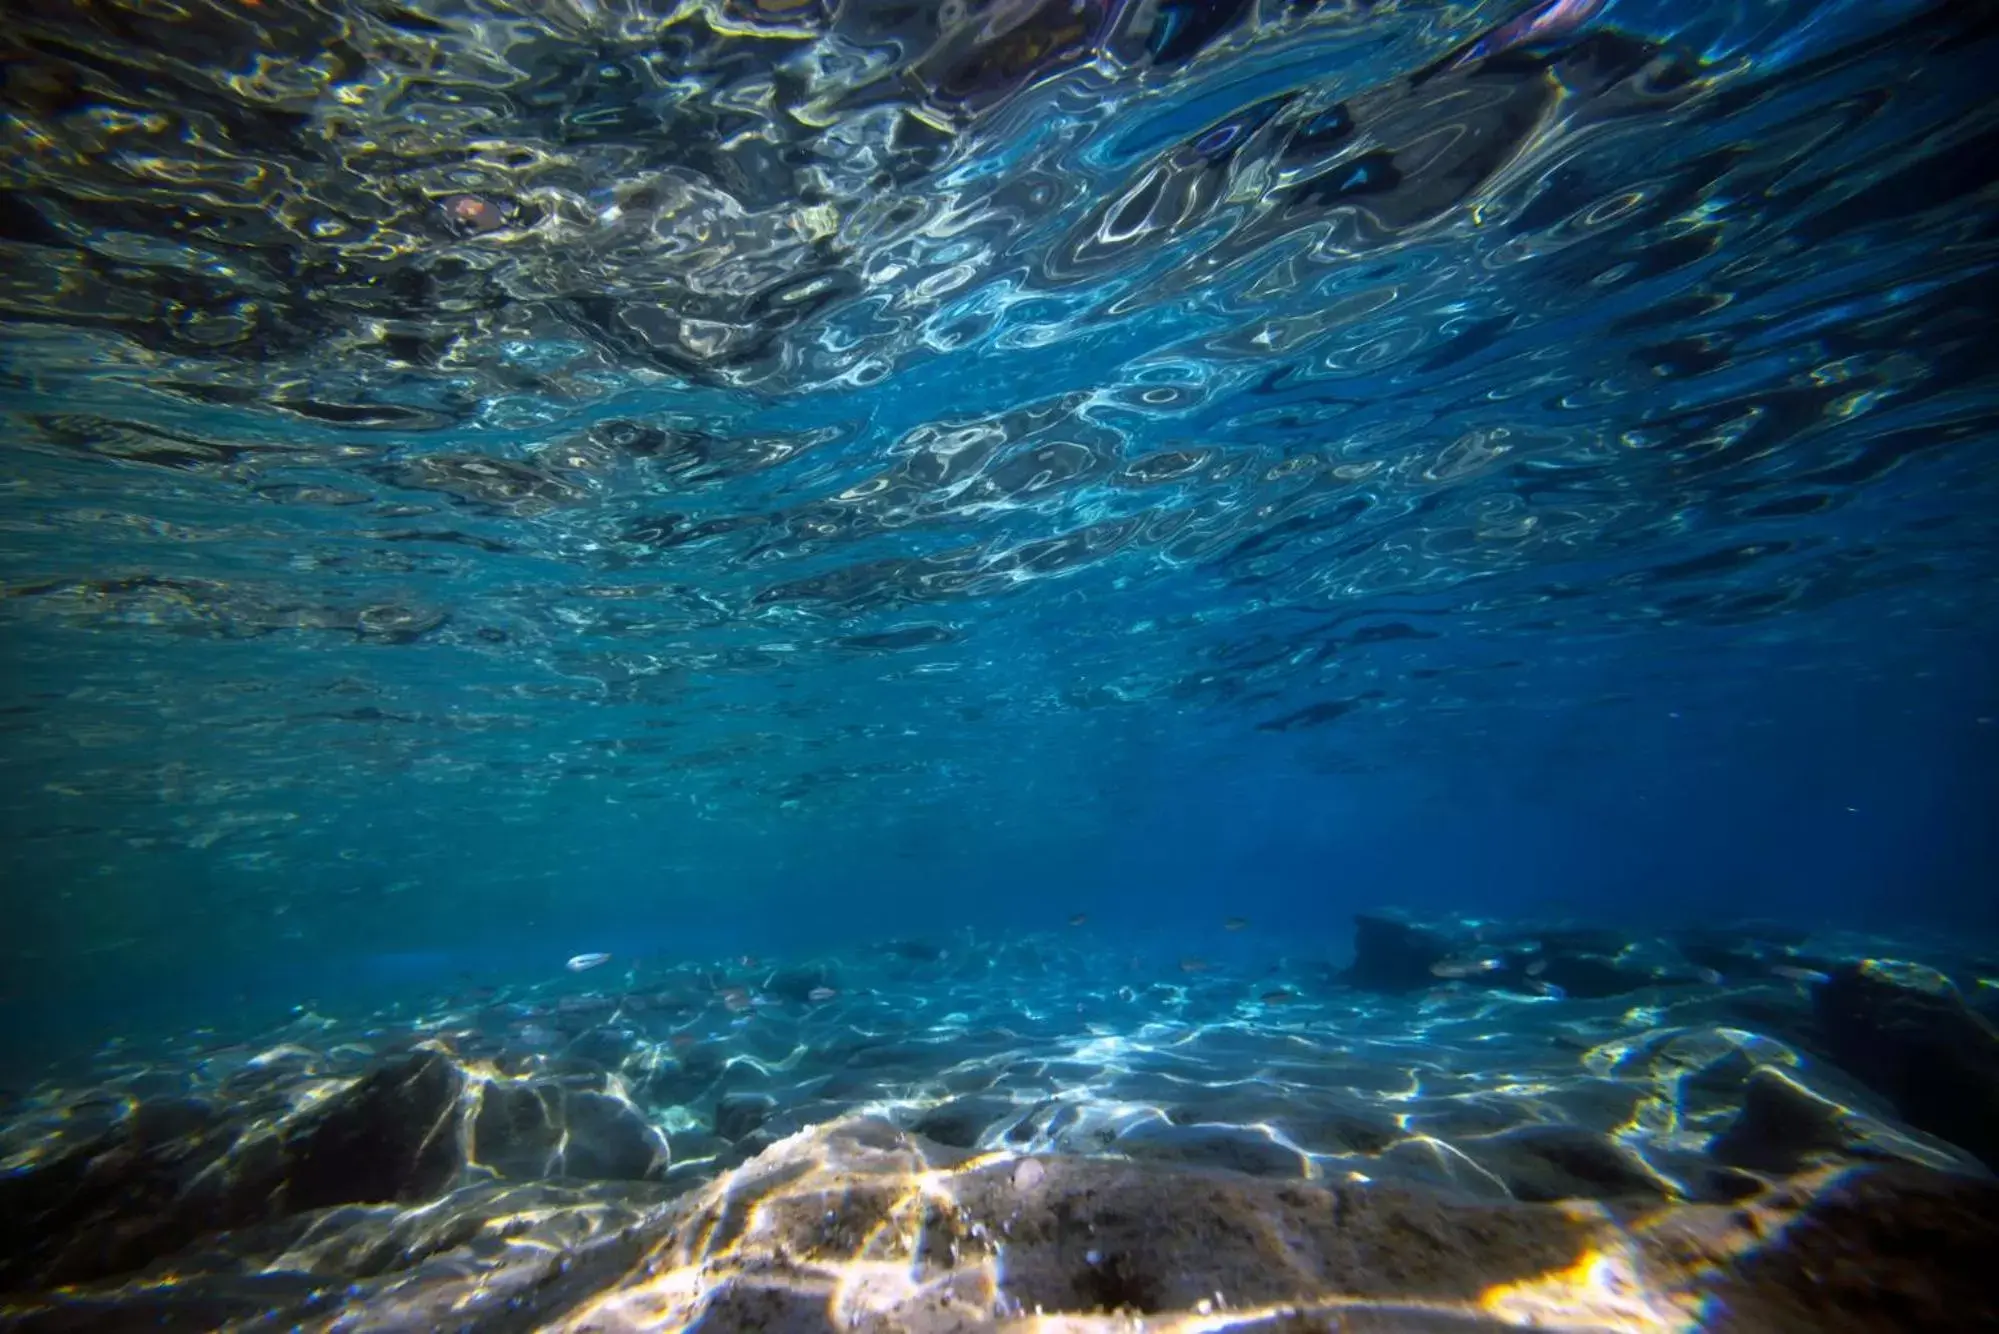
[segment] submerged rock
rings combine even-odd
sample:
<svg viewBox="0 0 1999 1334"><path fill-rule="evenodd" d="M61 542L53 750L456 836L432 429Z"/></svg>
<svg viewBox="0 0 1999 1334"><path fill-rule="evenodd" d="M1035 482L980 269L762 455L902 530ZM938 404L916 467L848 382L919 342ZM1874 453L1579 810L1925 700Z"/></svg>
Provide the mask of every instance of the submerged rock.
<svg viewBox="0 0 1999 1334"><path fill-rule="evenodd" d="M1339 979L1351 986L1390 994L1424 990L1449 982L1558 999L1596 999L1623 995L1649 987L1672 987L1714 982L1719 975L1689 961L1685 953L1662 940L1601 927L1525 922L1464 921L1448 918L1420 921L1398 912L1359 913L1355 919L1355 960Z"/></svg>
<svg viewBox="0 0 1999 1334"><path fill-rule="evenodd" d="M795 1004L816 1003L819 998L814 994L822 991L837 992L839 985L838 976L829 964L811 964L777 969L764 981L761 990L767 994Z"/></svg>
<svg viewBox="0 0 1999 1334"><path fill-rule="evenodd" d="M1534 1125L1464 1142L1465 1153L1501 1181L1515 1200L1547 1202L1578 1198L1611 1199L1662 1198L1670 1193L1670 1184L1609 1136L1566 1125Z"/></svg>
<svg viewBox="0 0 1999 1334"><path fill-rule="evenodd" d="M1931 968L1898 960L1870 960L1843 966L1813 990L1813 1012L1827 1053L1837 1064L1887 1097L1906 1122L1963 1148L1994 1170L1999 1170L1999 1030L1972 1009L1948 978Z"/></svg>
<svg viewBox="0 0 1999 1334"><path fill-rule="evenodd" d="M1133 1127L1114 1142L1115 1151L1135 1160L1218 1168L1259 1177L1302 1179L1308 1174L1308 1161L1299 1151L1254 1128L1208 1124L1177 1125L1162 1121L1147 1121Z"/></svg>
<svg viewBox="0 0 1999 1334"><path fill-rule="evenodd" d="M1457 944L1446 934L1395 916L1363 913L1355 917L1354 962L1340 980L1358 987L1387 992L1400 992L1426 989L1436 985L1439 980L1432 967L1452 957Z"/></svg>
<svg viewBox="0 0 1999 1334"><path fill-rule="evenodd" d="M462 1076L440 1052L421 1052L398 1060L320 1097L306 1112L272 1120L258 1114L261 1104L216 1104L185 1098L123 1104L109 1120L83 1119L84 1134L55 1124L13 1156L0 1180L0 1288L85 1282L138 1268L208 1232L253 1224L336 1204L426 1199L451 1185L461 1165L456 1111Z"/></svg>
<svg viewBox="0 0 1999 1334"><path fill-rule="evenodd" d="M1770 1067L1761 1067L1749 1077L1742 1111L1726 1130L1709 1142L1708 1154L1719 1163L1779 1174L1794 1172L1819 1155L1864 1151L1864 1139L1849 1128L1847 1108L1807 1089L1785 1073Z"/></svg>
<svg viewBox="0 0 1999 1334"><path fill-rule="evenodd" d="M714 1133L724 1139L734 1141L742 1139L759 1129L777 1106L776 1100L768 1095L755 1093L732 1093L720 1099L716 1106L713 1119Z"/></svg>
<svg viewBox="0 0 1999 1334"><path fill-rule="evenodd" d="M672 1165L668 1140L631 1102L608 1092L566 1091L562 1103L563 1143L554 1175L573 1178L634 1181L657 1179Z"/></svg>
<svg viewBox="0 0 1999 1334"><path fill-rule="evenodd" d="M1826 1330L1831 1334L1990 1327L1999 1316L1988 1260L1999 1243L1999 1184L1899 1166L1796 1177L1738 1205L1649 1205L1638 1226L1616 1214L1506 1201L1479 1202L1397 1187L1270 1180L1226 1171L1102 1159L973 1157L921 1143L882 1122L861 1118L793 1138L674 1204L650 1185L482 1185L421 1205L325 1209L281 1227L243 1230L174 1257L174 1282L101 1284L9 1299L6 1324L19 1334L120 1328L323 1327L614 1334L691 1326L716 1334L784 1329L814 1334L991 1329L1033 1311L1077 1331L1128 1328L1134 1315L1173 1324L1236 1315L1250 1328L1386 1330L1684 1328L1701 1312L1716 1331Z"/></svg>
<svg viewBox="0 0 1999 1334"><path fill-rule="evenodd" d="M446 1055L427 1050L374 1071L336 1096L282 1136L281 1201L275 1213L299 1212L344 1203L409 1202L434 1196L453 1182L463 1164L463 1149L457 1111L464 1078Z"/></svg>
<svg viewBox="0 0 1999 1334"><path fill-rule="evenodd" d="M986 1095L970 1095L951 1099L925 1111L911 1126L912 1132L943 1145L967 1149L975 1146L988 1128L1011 1119L1021 1110L1011 1099Z"/></svg>

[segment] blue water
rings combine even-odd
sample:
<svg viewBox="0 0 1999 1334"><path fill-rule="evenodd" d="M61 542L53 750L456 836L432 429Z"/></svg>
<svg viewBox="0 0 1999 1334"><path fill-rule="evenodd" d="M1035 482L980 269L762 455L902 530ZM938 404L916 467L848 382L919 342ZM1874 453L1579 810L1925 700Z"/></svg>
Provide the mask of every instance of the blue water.
<svg viewBox="0 0 1999 1334"><path fill-rule="evenodd" d="M8 1065L30 1069L104 1043L550 976L583 950L631 962L803 954L911 935L1084 928L1153 955L1343 954L1355 910L1383 905L1669 928L1747 915L1918 938L1999 930L1999 670L1995 670L1994 109L1986 85L1999 43L1986 7L1948 3L1570 4L1535 14L1510 4L945 7L732 5L667 24L650 4L263 3L189 8L23 6L7 90L1 251L6 475L0 490L0 862Z"/></svg>

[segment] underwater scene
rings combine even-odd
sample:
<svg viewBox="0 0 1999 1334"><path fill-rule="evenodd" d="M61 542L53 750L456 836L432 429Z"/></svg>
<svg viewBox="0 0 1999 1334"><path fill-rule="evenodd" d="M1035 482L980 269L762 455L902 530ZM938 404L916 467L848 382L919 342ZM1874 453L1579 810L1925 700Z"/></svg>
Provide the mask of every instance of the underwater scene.
<svg viewBox="0 0 1999 1334"><path fill-rule="evenodd" d="M0 1331L667 1331L1811 1332L1999 1329L1999 225L1999 6L1957 0L5 0L0 34Z"/></svg>

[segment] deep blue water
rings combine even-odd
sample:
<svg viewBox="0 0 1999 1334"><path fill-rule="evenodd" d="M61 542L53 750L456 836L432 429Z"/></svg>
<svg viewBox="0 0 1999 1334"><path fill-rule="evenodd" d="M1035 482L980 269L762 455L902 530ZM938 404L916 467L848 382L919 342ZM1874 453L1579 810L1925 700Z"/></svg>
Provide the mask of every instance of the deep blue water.
<svg viewBox="0 0 1999 1334"><path fill-rule="evenodd" d="M549 976L587 949L633 962L812 952L901 936L1078 929L1151 956L1343 955L1354 911L1379 905L1674 927L1747 915L1917 937L1999 930L1995 229L1992 11L1955 3L1004 6L730 5L670 24L649 4L264 3L186 9L21 4L6 88L0 254L7 472L0 493L1 996L10 1055L26 1066L127 1037Z"/></svg>

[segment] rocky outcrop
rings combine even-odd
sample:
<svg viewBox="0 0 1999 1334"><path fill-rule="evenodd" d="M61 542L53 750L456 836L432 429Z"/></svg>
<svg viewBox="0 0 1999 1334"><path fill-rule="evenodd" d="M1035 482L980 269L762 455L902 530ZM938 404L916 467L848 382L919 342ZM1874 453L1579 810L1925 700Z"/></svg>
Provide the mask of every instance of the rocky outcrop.
<svg viewBox="0 0 1999 1334"><path fill-rule="evenodd" d="M1447 983L1515 990L1544 996L1589 999L1622 995L1650 986L1688 985L1700 981L1703 974L1663 942L1612 930L1556 924L1473 922L1444 917L1421 921L1398 912L1359 913L1355 919L1354 961L1339 979L1352 986L1390 994L1429 989Z"/></svg>
<svg viewBox="0 0 1999 1334"><path fill-rule="evenodd" d="M122 1098L97 1095L57 1104L9 1124L0 1136L0 1291L86 1282L135 1270L220 1231L265 1225L342 1206L412 1203L434 1199L467 1180L493 1176L640 1180L660 1177L670 1161L665 1138L630 1102L597 1088L565 1086L556 1080L487 1083L469 1100L467 1079L450 1055L420 1049L388 1060L354 1079L328 1081L295 1072L288 1084L237 1083L247 1096Z"/></svg>
<svg viewBox="0 0 1999 1334"><path fill-rule="evenodd" d="M942 1331L998 1328L1037 1312L1077 1331L1129 1329L1132 1318L1234 1318L1243 1328L1429 1330L1706 1328L1730 1334L1799 1330L1852 1334L1993 1327L1999 1308L1987 1271L1999 1237L1999 1184L1903 1166L1805 1173L1731 1205L1651 1203L1627 1225L1623 1214L1348 1182L1292 1181L1162 1163L1067 1157L967 1155L865 1118L833 1123L783 1141L708 1188L667 1203L655 1185L471 1185L423 1206L345 1206L224 1235L173 1257L173 1283L114 1282L10 1299L0 1320L12 1334L131 1328L202 1330L254 1318L271 1327L436 1329L611 1334L694 1326L714 1334Z"/></svg>
<svg viewBox="0 0 1999 1334"><path fill-rule="evenodd" d="M1940 972L1918 964L1889 960L1870 960L1841 967L1813 991L1814 1013L1825 1050L1838 1065L1885 1095L1906 1122L1963 1148L1999 1171L1999 1030L1969 1007L1955 986Z"/></svg>

